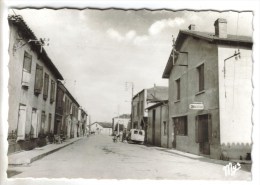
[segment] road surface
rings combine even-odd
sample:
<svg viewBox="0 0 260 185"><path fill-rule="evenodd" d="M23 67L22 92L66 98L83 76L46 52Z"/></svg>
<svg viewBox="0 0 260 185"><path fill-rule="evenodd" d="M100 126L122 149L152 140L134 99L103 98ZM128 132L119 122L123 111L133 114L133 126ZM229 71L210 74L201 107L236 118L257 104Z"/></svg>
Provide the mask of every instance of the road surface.
<svg viewBox="0 0 260 185"><path fill-rule="evenodd" d="M218 164L200 159L201 158L196 159L169 152L169 150L163 150L157 147L150 147L142 145L123 143L113 143L111 136L99 135L94 135L89 137L85 137L71 145L64 148L39 160L34 162L27 166L9 166L9 175L13 178L20 178L29 177L40 178L44 177L51 178L76 178L99 179L158 179L181 180L179 179L192 180L196 179L203 180L251 180L251 172L240 170L236 172L235 176L230 176L226 177L223 170L223 164Z"/></svg>

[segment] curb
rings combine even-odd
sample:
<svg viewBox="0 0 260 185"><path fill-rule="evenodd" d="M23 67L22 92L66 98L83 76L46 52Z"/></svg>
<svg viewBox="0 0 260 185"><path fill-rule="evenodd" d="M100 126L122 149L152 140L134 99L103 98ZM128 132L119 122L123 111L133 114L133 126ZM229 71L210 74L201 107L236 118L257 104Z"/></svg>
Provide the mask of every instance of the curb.
<svg viewBox="0 0 260 185"><path fill-rule="evenodd" d="M57 151L63 148L76 142L82 139L78 139L78 140L72 142L60 147L56 148L55 149L39 155L32 158L30 160L28 164L29 164L44 157Z"/></svg>
<svg viewBox="0 0 260 185"><path fill-rule="evenodd" d="M31 158L19 164L9 164L7 165L16 166L23 165L27 165L44 157L55 152L76 142L82 139L81 137L80 139L73 141L64 145L60 147L58 147L54 149L38 155Z"/></svg>

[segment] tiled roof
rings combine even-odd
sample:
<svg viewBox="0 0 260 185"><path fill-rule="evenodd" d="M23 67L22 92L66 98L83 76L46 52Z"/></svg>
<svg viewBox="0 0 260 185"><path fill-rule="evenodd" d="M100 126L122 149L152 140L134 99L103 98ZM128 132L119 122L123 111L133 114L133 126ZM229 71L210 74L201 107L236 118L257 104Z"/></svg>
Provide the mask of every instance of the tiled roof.
<svg viewBox="0 0 260 185"><path fill-rule="evenodd" d="M36 36L23 19L22 16L18 15L9 15L8 18L9 23L11 23L16 26L17 26L24 36L25 38L33 40L38 40ZM57 79L63 80L63 78L61 74L48 56L44 48L42 48L42 53L40 53L40 46L35 44L32 42L30 42L30 43L35 51L40 55L43 60L43 61L51 70L56 76Z"/></svg>

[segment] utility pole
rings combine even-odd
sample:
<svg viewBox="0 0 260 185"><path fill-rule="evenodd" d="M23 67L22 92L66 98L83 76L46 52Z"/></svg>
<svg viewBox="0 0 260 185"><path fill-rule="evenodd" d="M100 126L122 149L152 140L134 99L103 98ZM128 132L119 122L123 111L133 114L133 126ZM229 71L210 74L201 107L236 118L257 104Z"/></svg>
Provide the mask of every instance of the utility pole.
<svg viewBox="0 0 260 185"><path fill-rule="evenodd" d="M134 83L132 82L125 82L126 86L127 89L127 85L130 84L131 84L131 91L132 89L131 96L131 124L130 129L132 129L133 125L133 103L134 89Z"/></svg>

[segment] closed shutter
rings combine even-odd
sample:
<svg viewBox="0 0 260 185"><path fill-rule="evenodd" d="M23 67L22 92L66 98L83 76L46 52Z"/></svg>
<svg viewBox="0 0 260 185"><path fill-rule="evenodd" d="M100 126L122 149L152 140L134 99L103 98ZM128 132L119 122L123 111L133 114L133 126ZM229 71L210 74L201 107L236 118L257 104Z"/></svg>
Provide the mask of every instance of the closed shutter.
<svg viewBox="0 0 260 185"><path fill-rule="evenodd" d="M24 56L23 68L24 70L25 71L29 73L31 73L31 68L32 60L32 56L25 51Z"/></svg>
<svg viewBox="0 0 260 185"><path fill-rule="evenodd" d="M42 90L43 82L43 67L37 64L36 67L35 81L35 85L34 90L35 94L40 94Z"/></svg>
<svg viewBox="0 0 260 185"><path fill-rule="evenodd" d="M48 97L49 82L49 75L46 73L45 72L44 79L44 87L43 98L45 101Z"/></svg>
<svg viewBox="0 0 260 185"><path fill-rule="evenodd" d="M17 131L17 141L22 140L26 139L25 138L25 134L26 118L26 105L20 105L19 108L18 120Z"/></svg>
<svg viewBox="0 0 260 185"><path fill-rule="evenodd" d="M212 143L212 118L211 114L208 114L208 137L209 143Z"/></svg>
<svg viewBox="0 0 260 185"><path fill-rule="evenodd" d="M55 83L52 79L51 81L51 90L50 103L53 103L54 101L55 87Z"/></svg>

